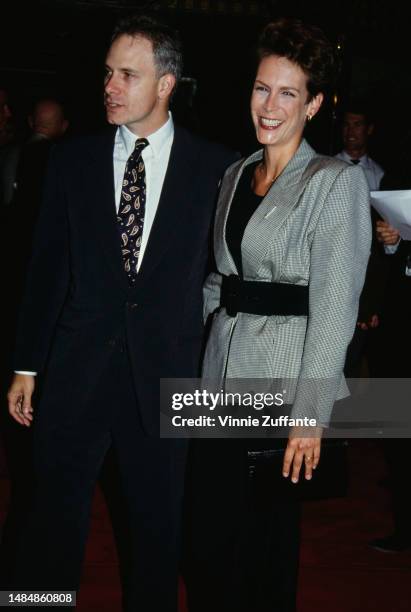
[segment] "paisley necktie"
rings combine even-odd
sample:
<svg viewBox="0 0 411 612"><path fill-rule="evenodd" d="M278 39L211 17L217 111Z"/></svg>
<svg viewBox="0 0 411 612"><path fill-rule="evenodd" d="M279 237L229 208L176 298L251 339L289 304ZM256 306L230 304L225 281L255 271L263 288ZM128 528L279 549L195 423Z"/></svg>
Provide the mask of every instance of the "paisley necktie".
<svg viewBox="0 0 411 612"><path fill-rule="evenodd" d="M135 149L128 159L125 170L122 187L120 203L117 218L121 239L121 246L125 272L126 272L129 284L133 285L137 276L137 268L141 245L145 212L146 194L145 167L142 155L143 149L150 144L145 138L136 139Z"/></svg>

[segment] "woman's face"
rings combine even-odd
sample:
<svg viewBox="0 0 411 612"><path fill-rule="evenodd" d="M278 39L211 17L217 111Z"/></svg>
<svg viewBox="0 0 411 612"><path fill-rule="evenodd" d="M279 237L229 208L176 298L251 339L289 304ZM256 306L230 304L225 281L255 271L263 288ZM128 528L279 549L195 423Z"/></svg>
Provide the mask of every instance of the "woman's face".
<svg viewBox="0 0 411 612"><path fill-rule="evenodd" d="M286 58L274 55L262 59L258 68L251 99L251 113L258 141L263 145L273 145L293 149L297 149L301 140L307 115L314 116L321 104L323 97L321 93L316 96L308 104L307 77L300 67Z"/></svg>

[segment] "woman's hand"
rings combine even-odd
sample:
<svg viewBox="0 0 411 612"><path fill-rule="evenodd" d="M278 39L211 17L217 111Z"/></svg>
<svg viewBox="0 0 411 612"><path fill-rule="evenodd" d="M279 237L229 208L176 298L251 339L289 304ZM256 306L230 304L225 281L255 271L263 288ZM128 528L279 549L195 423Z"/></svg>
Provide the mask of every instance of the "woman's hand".
<svg viewBox="0 0 411 612"><path fill-rule="evenodd" d="M312 477L312 470L316 468L319 462L321 449L321 445L322 427L308 428L296 427L291 429L287 446L284 457L283 468L283 476L287 478L292 470L291 475L291 479L293 483L298 483L301 467L304 460L305 468L305 479L309 481Z"/></svg>

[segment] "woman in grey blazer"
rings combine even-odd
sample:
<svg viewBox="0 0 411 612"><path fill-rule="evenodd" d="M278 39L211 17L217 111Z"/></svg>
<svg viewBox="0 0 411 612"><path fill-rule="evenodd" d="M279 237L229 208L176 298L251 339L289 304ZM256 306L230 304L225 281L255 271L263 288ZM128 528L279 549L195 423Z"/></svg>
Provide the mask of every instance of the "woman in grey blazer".
<svg viewBox="0 0 411 612"><path fill-rule="evenodd" d="M266 27L260 40L258 68L251 98L251 115L261 150L229 167L223 181L215 218L214 241L216 271L208 277L205 287L205 318L213 317L204 359L203 377L223 389L230 379L262 379L268 390L273 380L282 381L278 388L286 390L286 403L292 405L291 417L311 417L317 425L310 434L297 428L290 429L283 460L282 475L296 484L303 464L306 479L310 480L320 458L321 428L328 423L334 401L348 395L343 373L346 350L355 329L359 299L369 254L371 234L367 183L360 167L317 154L303 138L304 125L317 114L334 71L332 47L321 31L295 20L279 19ZM222 609L252 612L287 612L295 609L295 591L298 561L298 507L295 501L274 498L268 548L254 547L255 540L266 541L268 532L250 536L250 502L248 486L244 481L245 465L244 450L252 441L222 441L200 441L193 446L192 475L194 524L202 527L192 530L192 578L189 582L190 612L202 610L219 601ZM199 597L198 575L209 576L207 591ZM206 529L207 516L215 514L217 503L220 526L213 520L211 529Z"/></svg>

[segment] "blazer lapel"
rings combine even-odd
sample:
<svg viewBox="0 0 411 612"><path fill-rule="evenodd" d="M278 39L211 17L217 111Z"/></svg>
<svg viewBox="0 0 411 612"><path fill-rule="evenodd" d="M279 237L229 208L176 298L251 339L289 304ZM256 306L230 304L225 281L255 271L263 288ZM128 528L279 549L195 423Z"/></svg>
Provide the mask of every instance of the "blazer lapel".
<svg viewBox="0 0 411 612"><path fill-rule="evenodd" d="M262 217L266 220L270 219L271 228L275 230L280 227L297 203L299 196L305 188L305 171L309 162L316 154L304 139L300 145L295 154L271 187L262 201L258 211Z"/></svg>
<svg viewBox="0 0 411 612"><path fill-rule="evenodd" d="M87 178L90 188L90 198L94 199L93 213L96 217L98 225L97 229L101 244L108 266L112 271L123 290L128 291L127 277L124 270L119 237L116 212L113 159L114 140L116 131L109 129L99 135L96 145L91 152L90 159L90 166L87 170ZM96 176L91 182L90 175Z"/></svg>
<svg viewBox="0 0 411 612"><path fill-rule="evenodd" d="M297 204L308 180L312 173L306 170L308 165L317 155L304 139L295 154L267 193L250 219L244 233L242 244L244 252L246 246L247 256L243 262L243 270L244 276L252 275L252 271L258 268L266 253L269 243L273 238L274 233L281 227ZM264 151L260 150L253 154L242 163L227 183L227 192L221 194L221 201L226 200L227 204L221 207L216 218L215 239L216 257L222 274L238 274L225 239L226 224L235 190L244 168L248 165L262 159ZM258 241L254 238L258 234Z"/></svg>
<svg viewBox="0 0 411 612"><path fill-rule="evenodd" d="M175 126L174 138L172 146L168 165L158 206L136 283L137 288L150 275L161 260L167 250L171 248L179 230L185 226L184 217L184 212L188 206L192 205L192 193L191 184L195 179L194 167L196 161L193 157L193 151L189 134L177 126Z"/></svg>
<svg viewBox="0 0 411 612"><path fill-rule="evenodd" d="M160 199L140 269L133 290L138 288L158 264L166 251L172 246L176 234L184 223L184 212L187 206L192 205L191 184L195 179L194 171L196 160L193 156L193 149L189 133L175 125L174 139ZM124 291L130 291L123 265L116 217L113 157L115 131L107 130L98 136L97 143L90 152L89 160L90 164L85 171L87 190L87 200L93 203L91 210L98 220L98 232L107 263ZM90 178L93 173L96 178L94 185Z"/></svg>
<svg viewBox="0 0 411 612"><path fill-rule="evenodd" d="M219 196L214 225L214 250L215 256L220 272L226 275L239 274L227 245L225 237L226 235L226 226L234 195L240 178L245 167L249 164L262 158L262 150L255 153L248 158L241 161L231 169L230 173L224 178Z"/></svg>

